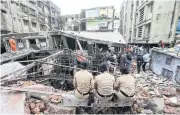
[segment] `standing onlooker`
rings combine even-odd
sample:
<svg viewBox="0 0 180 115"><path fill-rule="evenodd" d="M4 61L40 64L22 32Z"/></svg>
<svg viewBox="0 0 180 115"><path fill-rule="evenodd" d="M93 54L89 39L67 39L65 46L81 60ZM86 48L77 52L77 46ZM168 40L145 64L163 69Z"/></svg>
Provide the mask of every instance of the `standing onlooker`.
<svg viewBox="0 0 180 115"><path fill-rule="evenodd" d="M163 44L162 40L160 40L158 45L160 46L158 47L164 48L164 42Z"/></svg>
<svg viewBox="0 0 180 115"><path fill-rule="evenodd" d="M127 58L126 63L126 65L129 72L131 68L132 59L132 55L129 50L126 55L126 60Z"/></svg>
<svg viewBox="0 0 180 115"><path fill-rule="evenodd" d="M137 67L138 75L140 73L142 64L143 64L143 57L144 56L140 55L140 52L137 56L137 60L136 58L137 63Z"/></svg>
<svg viewBox="0 0 180 115"><path fill-rule="evenodd" d="M122 54L121 58L120 56L118 60L119 66L121 68L127 67L126 66L126 55Z"/></svg>
<svg viewBox="0 0 180 115"><path fill-rule="evenodd" d="M143 63L142 67L144 72L145 72L145 68L147 63L149 63L150 57L149 59L150 55L150 54L146 52L143 56Z"/></svg>

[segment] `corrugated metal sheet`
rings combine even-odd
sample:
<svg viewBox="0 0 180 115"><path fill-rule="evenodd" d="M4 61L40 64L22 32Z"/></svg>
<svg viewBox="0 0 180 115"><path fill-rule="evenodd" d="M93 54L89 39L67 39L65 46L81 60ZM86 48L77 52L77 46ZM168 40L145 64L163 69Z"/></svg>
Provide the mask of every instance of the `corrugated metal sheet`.
<svg viewBox="0 0 180 115"><path fill-rule="evenodd" d="M90 39L94 40L92 39L97 40L106 41L110 42L119 43L126 44L126 43L123 36L119 33L117 32L82 32L78 33L78 32L67 31L64 33L70 33L68 34L74 33L74 35L75 35L86 38Z"/></svg>

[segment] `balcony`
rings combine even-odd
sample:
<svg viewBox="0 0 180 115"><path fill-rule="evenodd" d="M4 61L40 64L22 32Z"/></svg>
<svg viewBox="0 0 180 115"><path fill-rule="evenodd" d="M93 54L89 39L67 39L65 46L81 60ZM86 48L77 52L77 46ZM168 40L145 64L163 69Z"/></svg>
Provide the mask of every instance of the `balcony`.
<svg viewBox="0 0 180 115"><path fill-rule="evenodd" d="M1 9L6 11L8 9L7 4L1 4Z"/></svg>
<svg viewBox="0 0 180 115"><path fill-rule="evenodd" d="M34 0L30 0L28 1L32 4L36 4L36 1Z"/></svg>
<svg viewBox="0 0 180 115"><path fill-rule="evenodd" d="M31 16L31 22L37 22L37 17Z"/></svg>
<svg viewBox="0 0 180 115"><path fill-rule="evenodd" d="M30 9L29 12L30 15L35 16L36 16L36 14L35 10Z"/></svg>
<svg viewBox="0 0 180 115"><path fill-rule="evenodd" d="M28 7L22 4L20 6L21 11L27 14L28 12Z"/></svg>
<svg viewBox="0 0 180 115"><path fill-rule="evenodd" d="M39 18L39 23L44 24L45 23L45 19L43 18Z"/></svg>
<svg viewBox="0 0 180 115"><path fill-rule="evenodd" d="M28 15L22 15L22 19L25 20L29 20L29 19Z"/></svg>

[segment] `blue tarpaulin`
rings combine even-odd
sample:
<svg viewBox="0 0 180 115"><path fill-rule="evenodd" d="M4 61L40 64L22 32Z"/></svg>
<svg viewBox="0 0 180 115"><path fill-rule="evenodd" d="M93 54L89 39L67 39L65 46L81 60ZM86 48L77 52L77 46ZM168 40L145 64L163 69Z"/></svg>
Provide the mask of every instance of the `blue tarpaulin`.
<svg viewBox="0 0 180 115"><path fill-rule="evenodd" d="M176 32L179 33L180 33L180 19L179 17L178 22Z"/></svg>

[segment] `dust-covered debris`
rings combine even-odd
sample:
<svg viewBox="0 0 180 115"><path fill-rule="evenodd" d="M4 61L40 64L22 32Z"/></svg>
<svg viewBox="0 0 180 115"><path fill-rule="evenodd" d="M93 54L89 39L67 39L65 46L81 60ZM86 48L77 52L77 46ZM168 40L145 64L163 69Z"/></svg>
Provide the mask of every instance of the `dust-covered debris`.
<svg viewBox="0 0 180 115"><path fill-rule="evenodd" d="M141 113L150 114L151 112L151 111L155 114L160 113L179 114L180 104L180 97L179 86L174 82L170 79L164 78L163 76L159 76L153 73L151 72L153 71L146 71L146 73L142 72L139 74L134 74L134 75L136 79L136 98L133 107L134 112L137 113Z"/></svg>

